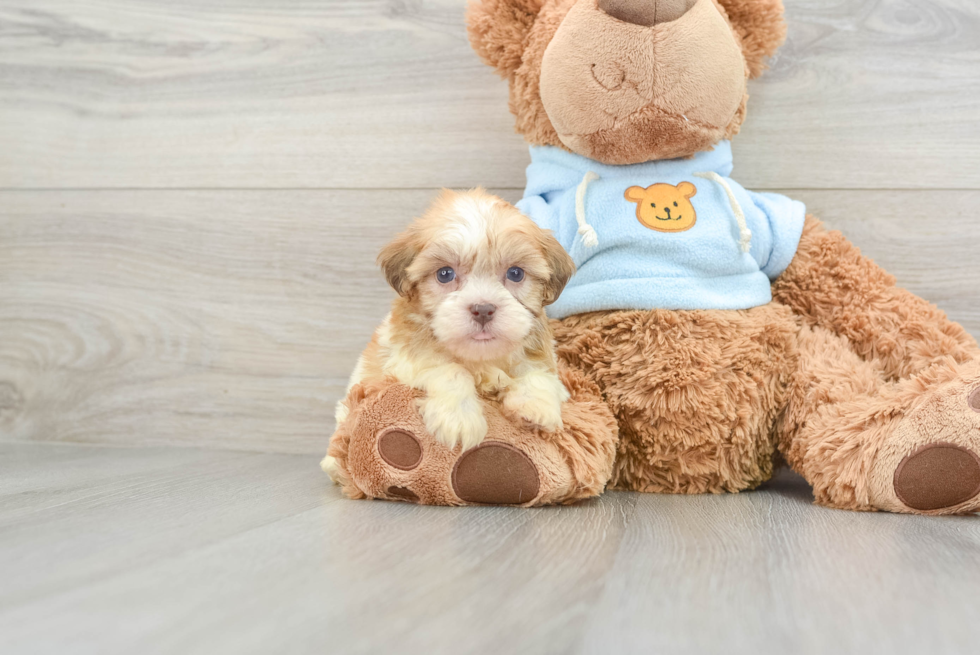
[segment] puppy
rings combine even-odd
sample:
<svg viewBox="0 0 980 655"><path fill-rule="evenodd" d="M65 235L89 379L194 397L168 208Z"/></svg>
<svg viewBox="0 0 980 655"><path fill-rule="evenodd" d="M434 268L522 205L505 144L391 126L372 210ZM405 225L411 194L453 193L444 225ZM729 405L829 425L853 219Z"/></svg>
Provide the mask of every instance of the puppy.
<svg viewBox="0 0 980 655"><path fill-rule="evenodd" d="M434 437L451 448L461 443L463 451L479 444L487 434L480 393L499 398L505 413L551 432L562 427L561 404L570 397L557 375L553 335L543 308L556 300L574 271L573 261L550 232L543 230L508 203L479 189L463 193L444 191L421 218L416 220L381 251L378 260L390 285L398 293L391 310L361 356L348 385L389 377L426 392L419 408L427 428ZM347 418L348 407L342 400L337 409L338 425ZM323 463L329 473L330 458Z"/></svg>

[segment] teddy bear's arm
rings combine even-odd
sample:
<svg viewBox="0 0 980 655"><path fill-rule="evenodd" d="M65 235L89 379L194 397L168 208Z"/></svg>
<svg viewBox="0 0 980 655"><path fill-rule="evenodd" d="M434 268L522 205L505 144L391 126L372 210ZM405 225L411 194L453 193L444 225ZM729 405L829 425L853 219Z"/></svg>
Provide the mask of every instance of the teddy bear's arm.
<svg viewBox="0 0 980 655"><path fill-rule="evenodd" d="M791 263L797 251L805 222L806 208L803 203L779 194L754 192L745 190L746 196L751 199L752 207L755 211L747 214L749 225L753 233L753 245L759 244L764 252L757 253L753 247L753 253L760 265L762 271L772 280L777 279Z"/></svg>
<svg viewBox="0 0 980 655"><path fill-rule="evenodd" d="M904 378L917 374L941 360L951 358L958 363L968 362L980 356L980 349L971 335L934 305L906 290L896 286L895 278L866 257L838 231L828 231L818 219L808 215L796 255L787 269L773 284L773 299L792 308L807 321L846 338L864 360L877 362L887 377Z"/></svg>

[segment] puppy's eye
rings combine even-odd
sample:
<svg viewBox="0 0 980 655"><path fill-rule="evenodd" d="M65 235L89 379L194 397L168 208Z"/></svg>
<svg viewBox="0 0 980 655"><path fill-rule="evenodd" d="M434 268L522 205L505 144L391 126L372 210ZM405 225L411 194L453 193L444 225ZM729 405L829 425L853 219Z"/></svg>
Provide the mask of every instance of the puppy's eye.
<svg viewBox="0 0 980 655"><path fill-rule="evenodd" d="M525 273L523 269L518 267L511 267L507 272L507 279L512 282L517 283L523 281L525 277Z"/></svg>
<svg viewBox="0 0 980 655"><path fill-rule="evenodd" d="M442 284L447 284L451 282L456 279L456 274L454 270L450 267L443 267L436 272L437 280Z"/></svg>

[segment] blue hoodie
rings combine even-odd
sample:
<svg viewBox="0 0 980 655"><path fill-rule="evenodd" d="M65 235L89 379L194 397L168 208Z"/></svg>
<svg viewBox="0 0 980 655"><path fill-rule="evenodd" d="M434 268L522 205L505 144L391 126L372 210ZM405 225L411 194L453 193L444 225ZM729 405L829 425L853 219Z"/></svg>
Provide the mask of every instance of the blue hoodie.
<svg viewBox="0 0 980 655"><path fill-rule="evenodd" d="M692 158L619 166L605 165L555 147L532 147L525 196L516 206L543 228L551 229L579 268L556 303L548 308L549 317L560 318L588 311L623 309L746 309L771 302L770 282L782 273L795 256L805 219L805 205L778 194L749 192L728 177L733 168L730 142L724 141Z"/></svg>

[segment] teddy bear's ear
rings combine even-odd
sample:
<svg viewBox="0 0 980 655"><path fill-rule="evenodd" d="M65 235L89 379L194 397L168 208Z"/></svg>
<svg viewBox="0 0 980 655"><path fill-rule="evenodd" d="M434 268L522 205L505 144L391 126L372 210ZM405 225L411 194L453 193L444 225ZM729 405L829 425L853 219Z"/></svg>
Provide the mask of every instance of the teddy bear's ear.
<svg viewBox="0 0 980 655"><path fill-rule="evenodd" d="M684 181L677 185L678 191L686 198L691 198L697 194L697 189L694 184Z"/></svg>
<svg viewBox="0 0 980 655"><path fill-rule="evenodd" d="M472 47L487 64L495 68L500 75L506 78L513 74L521 65L524 52L526 39L545 0L471 0L467 12L467 30Z"/></svg>
<svg viewBox="0 0 980 655"><path fill-rule="evenodd" d="M767 67L767 59L772 56L785 40L786 27L782 0L718 0L725 10L734 28L741 37L743 52L748 64L751 78L755 78L761 75Z"/></svg>

